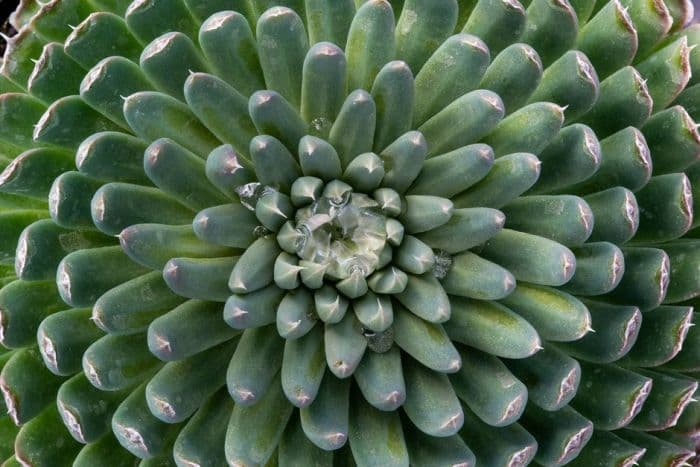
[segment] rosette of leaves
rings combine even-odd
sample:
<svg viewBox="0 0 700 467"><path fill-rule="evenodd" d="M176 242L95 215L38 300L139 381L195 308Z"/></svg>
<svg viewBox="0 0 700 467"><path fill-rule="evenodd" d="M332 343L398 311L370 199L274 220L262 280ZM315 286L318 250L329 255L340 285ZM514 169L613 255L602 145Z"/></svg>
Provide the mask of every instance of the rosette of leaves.
<svg viewBox="0 0 700 467"><path fill-rule="evenodd" d="M700 409L693 401L700 364L700 332L691 328L700 287L700 242L693 210L700 180L699 98L700 28L685 28L693 12L688 1L446 0L136 0L25 0L11 18L19 34L9 39L0 77L0 255L1 389L9 416L0 419L0 455L7 465L55 466L450 465L619 465L682 466L695 456Z"/></svg>

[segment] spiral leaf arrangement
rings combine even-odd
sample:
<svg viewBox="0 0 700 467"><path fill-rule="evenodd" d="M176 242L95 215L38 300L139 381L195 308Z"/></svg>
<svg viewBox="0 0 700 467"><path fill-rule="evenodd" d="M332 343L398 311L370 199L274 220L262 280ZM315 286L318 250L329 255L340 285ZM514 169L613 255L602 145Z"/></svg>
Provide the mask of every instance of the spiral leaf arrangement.
<svg viewBox="0 0 700 467"><path fill-rule="evenodd" d="M632 466L684 466L694 457L700 435L700 405L693 402L700 375L700 331L692 327L700 286L700 222L693 216L700 194L700 138L694 121L700 110L700 27L685 28L693 12L689 0L530 0L404 0L51 0L23 0L11 19L19 34L9 39L0 75L0 302L0 386L8 416L0 419L0 454L5 466L426 466Z"/></svg>

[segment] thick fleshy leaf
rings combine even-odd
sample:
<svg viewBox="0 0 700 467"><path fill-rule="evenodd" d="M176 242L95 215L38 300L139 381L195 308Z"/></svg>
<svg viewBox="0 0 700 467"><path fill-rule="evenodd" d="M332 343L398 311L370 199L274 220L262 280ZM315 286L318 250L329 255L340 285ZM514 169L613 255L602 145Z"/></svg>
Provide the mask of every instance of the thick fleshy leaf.
<svg viewBox="0 0 700 467"><path fill-rule="evenodd" d="M414 70L418 71L432 54L437 44L443 43L455 28L457 22L458 6L456 0L407 0L397 21L396 30L396 54L398 58L404 61Z"/></svg>
<svg viewBox="0 0 700 467"><path fill-rule="evenodd" d="M492 147L497 158L516 151L520 151L538 155L555 137L560 130L564 122L564 109L558 105L548 102L540 102L536 101L520 109L504 118L483 141ZM542 88L542 84L548 84L543 81L538 89Z"/></svg>
<svg viewBox="0 0 700 467"><path fill-rule="evenodd" d="M502 209L510 229L521 231L547 238L564 245L573 246L583 244L591 234L594 226L594 218L593 213L587 203L581 198L569 195L554 195L550 196L536 195L517 198ZM552 217L547 214L557 212L556 217Z"/></svg>
<svg viewBox="0 0 700 467"><path fill-rule="evenodd" d="M152 321L166 312L182 303L184 299L174 294L163 279L160 271L154 271L121 284L101 295L93 306L91 319L101 329L112 334L127 333L145 330Z"/></svg>
<svg viewBox="0 0 700 467"><path fill-rule="evenodd" d="M136 224L126 228L119 233L120 244L125 253L135 262L152 269L162 269L171 258L180 255L190 258L209 258L222 257L231 254L232 250L218 244L202 241L194 234L190 225L173 226L151 223L149 224Z"/></svg>
<svg viewBox="0 0 700 467"><path fill-rule="evenodd" d="M511 273L505 269L470 252L466 251L452 257L452 262L446 274L440 281L443 287L448 294L483 300L498 300L510 294L514 289L516 284L515 279Z"/></svg>
<svg viewBox="0 0 700 467"><path fill-rule="evenodd" d="M312 403L317 396L326 367L323 352L323 333L320 326L316 326L308 333L299 339L286 341L284 349L281 376L282 386L285 394L292 404L298 407L305 407Z"/></svg>
<svg viewBox="0 0 700 467"><path fill-rule="evenodd" d="M483 179L463 192L453 197L454 206L458 208L477 207L489 207L498 209L517 198L535 184L540 174L541 166L540 160L532 154L526 153L515 153L498 158L489 172Z"/></svg>
<svg viewBox="0 0 700 467"><path fill-rule="evenodd" d="M202 300L208 300L220 302L226 301L231 294L228 284L228 276L236 263L239 257L223 257L221 258L174 258L168 261L163 267L163 278L170 288L179 295L184 297Z"/></svg>
<svg viewBox="0 0 700 467"><path fill-rule="evenodd" d="M409 464L409 456L403 433L401 421L397 411L382 412L369 405L360 394L356 392L352 396L351 404L354 409L350 417L349 426L350 430L349 439L353 457L359 465L400 465L404 466Z"/></svg>
<svg viewBox="0 0 700 467"><path fill-rule="evenodd" d="M250 148L251 158L254 164L257 177L262 184L288 193L294 181L302 175L300 167L291 152L283 145L281 141L271 136L257 136L251 140Z"/></svg>
<svg viewBox="0 0 700 467"><path fill-rule="evenodd" d="M106 335L99 339L86 350L83 356L83 369L87 377L94 386L104 391L114 391L131 387L150 377L161 364L159 360L147 350L145 334L122 335Z"/></svg>
<svg viewBox="0 0 700 467"><path fill-rule="evenodd" d="M620 428L629 424L640 411L652 388L653 379L613 365L603 365L581 362L582 369L581 382L576 396L570 404L583 415L590 419L600 429L611 430Z"/></svg>
<svg viewBox="0 0 700 467"><path fill-rule="evenodd" d="M469 447L475 454L479 464L490 467L500 467L504 465L512 466L517 465L526 465L531 462L539 445L531 434L523 428L520 424L516 423L500 428L490 426L479 419L468 407L464 406L464 414L465 422L460 434L462 438L469 440Z"/></svg>
<svg viewBox="0 0 700 467"><path fill-rule="evenodd" d="M527 20L525 30L521 37L522 41L534 47L538 52L544 65L548 66L565 52L573 47L577 36L578 24L576 14L568 1L542 0L533 0L529 5L526 11Z"/></svg>
<svg viewBox="0 0 700 467"><path fill-rule="evenodd" d="M450 316L450 303L447 294L438 279L432 273L427 273L421 276L409 275L406 288L400 293L396 295L396 299L405 307L414 314L422 319L432 323L441 323L449 320Z"/></svg>
<svg viewBox="0 0 700 467"><path fill-rule="evenodd" d="M93 305L104 292L122 283L148 272L145 268L135 263L123 252L119 246L109 246L75 251L63 258L57 269L56 280L59 292L64 301L72 306L80 307Z"/></svg>
<svg viewBox="0 0 700 467"><path fill-rule="evenodd" d="M400 220L403 224L407 233L419 233L428 231L445 224L450 220L453 214L453 203L447 199L435 196L414 195L410 195L405 198L406 207L400 215Z"/></svg>
<svg viewBox="0 0 700 467"><path fill-rule="evenodd" d="M329 42L312 43L313 45L304 59L301 93L301 106L300 111L303 119L317 129L322 130L321 135L325 138L345 99L347 83L347 63L343 50L333 43ZM330 3L325 8L343 9L346 2L341 1L337 7ZM324 11L318 11L322 15Z"/></svg>
<svg viewBox="0 0 700 467"><path fill-rule="evenodd" d="M72 438L64 427L55 405L48 407L40 414L21 428L15 440L15 455L17 460L23 464L62 463L70 464L82 445Z"/></svg>
<svg viewBox="0 0 700 467"><path fill-rule="evenodd" d="M103 465L107 463L116 467L131 467L135 461L135 457L128 451L122 448L114 435L107 435L94 442L83 447L72 462L75 467L89 467L95 465Z"/></svg>
<svg viewBox="0 0 700 467"><path fill-rule="evenodd" d="M670 30L674 20L665 2L657 4L636 0L625 0L620 2L625 6L637 32L638 40L637 57L646 57L654 47Z"/></svg>
<svg viewBox="0 0 700 467"><path fill-rule="evenodd" d="M646 449L626 441L609 431L595 430L589 442L581 452L569 465L577 467L604 467L610 460L620 465L635 463L644 456Z"/></svg>
<svg viewBox="0 0 700 467"><path fill-rule="evenodd" d="M356 156L372 151L376 126L377 112L376 105L372 97L368 92L361 89L356 89L347 96L330 131L329 140L338 153L343 168L347 167Z"/></svg>
<svg viewBox="0 0 700 467"><path fill-rule="evenodd" d="M527 403L528 395L526 386L515 377L499 359L490 354L466 347L461 347L460 352L462 360L462 367L460 371L449 377L457 394L483 422L497 427L510 425L520 417Z"/></svg>
<svg viewBox="0 0 700 467"><path fill-rule="evenodd" d="M77 26L66 39L64 45L64 52L87 69L91 68L103 58L109 56L120 56L128 59L133 62L137 62L142 48L137 40L128 28L121 15L106 11L100 11L93 13Z"/></svg>
<svg viewBox="0 0 700 467"><path fill-rule="evenodd" d="M219 78L208 74L191 72L184 83L184 97L189 107L214 135L220 140L230 144L243 156L248 156L250 140L256 135L256 131L248 112L248 100L234 88Z"/></svg>
<svg viewBox="0 0 700 467"><path fill-rule="evenodd" d="M410 420L419 430L431 436L444 437L456 434L463 425L463 413L457 396L447 375L435 372L412 359L404 359L403 370L407 386L407 392L406 399L402 407Z"/></svg>
<svg viewBox="0 0 700 467"><path fill-rule="evenodd" d="M152 414L166 423L178 423L187 419L208 399L220 388L224 386L226 377L225 369L236 345L236 341L230 341L221 345L182 360L166 364L153 376L146 386L146 400Z"/></svg>
<svg viewBox="0 0 700 467"><path fill-rule="evenodd" d="M187 35L177 31L164 34L146 45L140 56L139 65L147 77L160 90L180 100L184 100L183 87L190 73L207 72L207 66L203 58L193 42Z"/></svg>
<svg viewBox="0 0 700 467"><path fill-rule="evenodd" d="M580 28L576 43L576 49L580 50L588 56L599 75L604 78L621 68L630 64L638 49L638 36L637 31L626 8L619 1L610 1ZM600 47L600 44L607 44L607 47Z"/></svg>
<svg viewBox="0 0 700 467"><path fill-rule="evenodd" d="M547 411L556 412L570 402L577 392L580 380L581 370L579 363L563 352L552 346L547 346L528 358L505 360L504 362L517 378L528 387L529 407L533 404Z"/></svg>
<svg viewBox="0 0 700 467"><path fill-rule="evenodd" d="M346 378L352 375L360 363L367 347L367 341L362 333L360 325L353 313L346 313L343 319L335 324L326 324L324 331L324 344L326 361L331 372L338 378Z"/></svg>
<svg viewBox="0 0 700 467"><path fill-rule="evenodd" d="M169 312L154 320L149 326L147 336L147 344L149 351L163 361L177 361L188 357L227 341L240 334L240 331L229 328L222 319L222 307L220 303L191 300L178 306Z"/></svg>
<svg viewBox="0 0 700 467"><path fill-rule="evenodd" d="M334 455L333 451L327 451L320 448L311 442L303 430L298 416L294 413L291 419L287 425L278 446L278 462L280 467L293 467L299 465L312 465L320 467L332 467Z"/></svg>
<svg viewBox="0 0 700 467"><path fill-rule="evenodd" d="M375 133L374 152L380 152L401 135L410 130L413 117L414 99L414 77L408 65L402 61L392 61L383 66L377 75L370 90L377 107L377 121Z"/></svg>
<svg viewBox="0 0 700 467"><path fill-rule="evenodd" d="M131 393L120 405L115 412L111 422L114 434L121 445L135 456L144 459L152 458L159 455L169 448L181 426L177 425L166 424L151 414L146 401L145 392L146 385L144 383Z"/></svg>
<svg viewBox="0 0 700 467"><path fill-rule="evenodd" d="M378 409L384 411L395 410L404 403L406 396L406 389L401 362L401 355L398 347L393 347L386 353L367 352L354 375L359 388L365 400Z"/></svg>
<svg viewBox="0 0 700 467"><path fill-rule="evenodd" d="M90 106L123 128L128 130L129 126L123 113L124 101L123 97L142 91L153 91L154 87L138 65L122 57L108 57L96 64L85 76L80 84L80 97Z"/></svg>
<svg viewBox="0 0 700 467"><path fill-rule="evenodd" d="M0 218L3 228L0 233L0 259L7 263L11 266L16 255L19 240L22 238L22 233L25 229L36 222L46 218L48 213L44 210L34 209L23 209L21 210L8 210L0 213ZM23 251L20 250L20 256Z"/></svg>
<svg viewBox="0 0 700 467"><path fill-rule="evenodd" d="M410 194L434 195L449 198L467 189L482 179L490 170L494 162L493 152L489 146L481 144L475 144L462 147L443 155L434 157L423 163L420 173L409 189Z"/></svg>
<svg viewBox="0 0 700 467"><path fill-rule="evenodd" d="M461 360L458 353L444 329L442 325L428 322L403 309L397 309L394 318L394 326L395 340L399 347L423 365L435 371L443 373L455 373L461 366Z"/></svg>
<svg viewBox="0 0 700 467"><path fill-rule="evenodd" d="M536 284L555 286L563 285L570 280L575 271L576 262L574 254L569 249L554 241L537 236L508 229L503 229L486 243L481 251L480 255L506 268L519 280Z"/></svg>
<svg viewBox="0 0 700 467"><path fill-rule="evenodd" d="M693 316L692 307L686 306L662 306L643 314L643 325L640 330L635 344L620 363L624 365L639 367L656 367L674 358L684 346L684 341L688 338L689 342L685 353L692 359L694 345L693 340L698 333L690 327ZM689 337L689 331L693 332Z"/></svg>
<svg viewBox="0 0 700 467"><path fill-rule="evenodd" d="M124 102L124 115L129 125L137 135L149 143L163 137L169 138L203 158L222 143L203 125L186 105L172 97L158 92L139 92L128 96Z"/></svg>
<svg viewBox="0 0 700 467"><path fill-rule="evenodd" d="M539 85L543 72L543 66L537 51L529 45L521 43L516 43L507 47L496 56L484 75L479 87L494 91L500 96L507 112L511 113L519 108L527 102L529 97Z"/></svg>
<svg viewBox="0 0 700 467"><path fill-rule="evenodd" d="M502 357L521 359L535 354L541 348L541 341L536 331L525 319L499 303L486 301L452 297L451 302L454 311L452 315L452 319L445 324L445 329L451 339L491 354Z"/></svg>
<svg viewBox="0 0 700 467"><path fill-rule="evenodd" d="M283 391L277 374L270 388L259 402L251 406L236 404L230 419L226 436L225 446L226 458L229 464L246 463L263 465L269 460L277 446L292 413L293 407L286 398Z"/></svg>
<svg viewBox="0 0 700 467"><path fill-rule="evenodd" d="M277 331L282 338L291 340L302 337L312 329L316 323L317 319L314 315L313 305L314 301L312 292L304 288L299 288L288 292L279 304L276 317Z"/></svg>
<svg viewBox="0 0 700 467"><path fill-rule="evenodd" d="M594 129L597 135L601 138L608 136L629 126L639 127L648 119L651 114L653 102L643 78L631 65L620 69L601 81L598 99L591 109L580 120ZM634 2L640 4L645 2Z"/></svg>
<svg viewBox="0 0 700 467"><path fill-rule="evenodd" d="M26 423L41 413L47 407L55 402L55 394L63 380L49 371L44 365L38 350L31 348L26 348L16 352L12 356L5 364L0 375L0 387L8 414L14 423L18 425Z"/></svg>
<svg viewBox="0 0 700 467"><path fill-rule="evenodd" d="M642 325L642 315L637 307L614 305L590 301L585 301L586 305L591 315L591 326L595 332L590 332L577 341L559 344L560 348L564 349L571 355L586 361L597 363L609 363L618 360L628 353L635 344ZM643 327L647 326L646 320Z"/></svg>
<svg viewBox="0 0 700 467"><path fill-rule="evenodd" d="M551 192L567 193L569 186L586 180L597 171L601 163L601 152L600 145L595 133L588 126L581 124L573 124L562 129L558 134L538 156L542 163L541 172L536 184L529 193L534 194L539 194Z"/></svg>
<svg viewBox="0 0 700 467"><path fill-rule="evenodd" d="M273 282L273 270L275 259L281 251L274 238L267 237L263 237L256 240L237 261L229 279L229 286L233 293L249 293L260 289Z"/></svg>
<svg viewBox="0 0 700 467"><path fill-rule="evenodd" d="M653 176L647 185L635 194L639 205L640 213L640 224L634 241L660 242L676 238L681 236L691 227L693 218L692 193L689 181L686 175L681 173Z"/></svg>
<svg viewBox="0 0 700 467"><path fill-rule="evenodd" d="M655 114L646 122L642 129L653 158L653 170L655 175L683 171L700 159L700 135L697 130L697 125L683 107L675 106Z"/></svg>
<svg viewBox="0 0 700 467"><path fill-rule="evenodd" d="M66 96L53 102L43 115L34 128L33 139L39 143L58 146L71 151L75 150L85 138L95 133L105 131L117 131L122 128L102 116L85 103L80 96Z"/></svg>
<svg viewBox="0 0 700 467"><path fill-rule="evenodd" d="M299 108L301 100L301 86L303 63L309 45L307 35L302 21L295 11L284 7L268 9L259 17L256 29L257 47L264 78L268 89L278 92L288 100L294 107Z"/></svg>
<svg viewBox="0 0 700 467"><path fill-rule="evenodd" d="M617 288L605 296L616 303L637 305L643 311L655 308L664 300L670 280L670 264L668 255L661 249L642 247L622 248L625 261L625 273Z"/></svg>
<svg viewBox="0 0 700 467"><path fill-rule="evenodd" d="M57 407L66 427L74 438L81 443L93 443L109 432L111 428L110 423L112 415L118 406L129 394L128 390L106 392L94 387L81 371L62 385L57 394Z"/></svg>
<svg viewBox="0 0 700 467"><path fill-rule="evenodd" d="M591 209L595 221L589 241L605 241L617 244L625 243L635 235L639 226L639 219L640 213L636 198L630 190L622 187L615 187L585 196L584 199Z"/></svg>
<svg viewBox="0 0 700 467"><path fill-rule="evenodd" d="M146 2L130 3L125 13L125 20L132 33L143 43L147 43L164 33L171 31L180 31L192 38L196 37L197 28L195 21L182 0L165 1L159 0L151 0Z"/></svg>
<svg viewBox="0 0 700 467"><path fill-rule="evenodd" d="M677 331L679 336L676 346L672 349L676 352L680 346L680 350L671 361L664 365L669 369L679 371L700 371L700 366L698 363L698 355L700 355L700 333L696 326L688 330L689 324L689 320L681 323ZM693 322L698 322L698 314L694 313L692 317ZM684 307L687 312L688 308ZM685 339L681 338L685 335Z"/></svg>
<svg viewBox="0 0 700 467"><path fill-rule="evenodd" d="M248 209L239 203L230 203L214 207L210 207L199 212L192 223L193 231L198 237L206 242L238 248L247 248L255 239L255 228L259 225L255 215Z"/></svg>
<svg viewBox="0 0 700 467"><path fill-rule="evenodd" d="M520 283L511 294L500 301L522 316L535 327L542 338L549 341L559 341L567 342L579 339L589 331L591 320L588 310L585 305L573 296L555 289L531 284Z"/></svg>
<svg viewBox="0 0 700 467"><path fill-rule="evenodd" d="M334 375L327 373L328 378L322 382L317 398L311 405L300 409L300 415L303 431L312 443L324 450L337 450L345 444L348 438L349 422L349 406L350 384L348 380L337 379Z"/></svg>
<svg viewBox="0 0 700 467"><path fill-rule="evenodd" d="M434 249L443 251L450 254L459 253L484 243L498 233L502 228L506 219L502 212L495 209L494 208L467 208L454 210L449 221L426 232L418 234L417 238Z"/></svg>
<svg viewBox="0 0 700 467"><path fill-rule="evenodd" d="M697 278L698 270L698 258L700 243L696 241L686 241L684 242L671 243L664 245L664 250L669 255L670 263L670 271L673 279L670 281L664 303L674 303L693 298L700 295L700 291L697 286L698 282Z"/></svg>
<svg viewBox="0 0 700 467"><path fill-rule="evenodd" d="M276 314L278 306L285 294L285 291L274 284L272 284L262 289L248 294L238 294L230 295L226 302L224 309L224 319L228 325L235 329L244 329L253 328L270 324L275 322L276 318Z"/></svg>
<svg viewBox="0 0 700 467"><path fill-rule="evenodd" d="M238 406L251 406L261 401L272 386L276 386L275 380L279 378L278 373L282 364L282 354L285 341L279 337L274 326L267 326L246 330L243 334L230 362L226 375L226 382L229 392Z"/></svg>
<svg viewBox="0 0 700 467"><path fill-rule="evenodd" d="M80 144L75 156L75 163L80 173L99 180L132 183L136 184L147 185L151 183L143 169L143 155L147 147L143 141L126 133L112 132L94 133Z"/></svg>
<svg viewBox="0 0 700 467"><path fill-rule="evenodd" d="M51 102L59 98L77 93L84 71L78 64L65 53L61 44L53 42L46 45L36 64L27 84L29 92L34 96L45 102Z"/></svg>
<svg viewBox="0 0 700 467"><path fill-rule="evenodd" d="M538 447L535 461L545 465L564 465L569 461L576 457L588 442L593 432L593 424L587 419L568 406L556 412L545 411L533 405L529 405L524 414L521 423L538 440Z"/></svg>
<svg viewBox="0 0 700 467"><path fill-rule="evenodd" d="M394 141L382 150L379 154L384 165L385 174L382 182L382 186L390 188L401 194L406 191L420 173L424 161L428 150L428 145L426 140L420 132L410 131L400 136Z"/></svg>
<svg viewBox="0 0 700 467"><path fill-rule="evenodd" d="M212 462L225 463L224 445L227 427L234 403L226 390L220 390L205 402L181 430L175 441L172 454L176 462L184 464L188 462L205 465L206 462Z"/></svg>
<svg viewBox="0 0 700 467"><path fill-rule="evenodd" d="M17 156L0 174L0 192L28 196L45 200L56 177L72 169L73 165L69 153L56 149L39 148L26 151Z"/></svg>
<svg viewBox="0 0 700 467"><path fill-rule="evenodd" d="M347 43L345 47L349 69L354 71L349 76L348 89L361 89L370 90L372 84L381 67L392 59L395 53L395 41L394 37L395 19L391 6L386 0L369 0L360 7L352 20L348 34Z"/></svg>
<svg viewBox="0 0 700 467"><path fill-rule="evenodd" d="M53 183L49 192L49 213L56 224L69 229L82 228L94 229L90 205L95 192L102 186L101 182L77 172L63 172Z"/></svg>
<svg viewBox="0 0 700 467"><path fill-rule="evenodd" d="M323 41L327 41L340 46L345 45L350 24L355 11L355 2L352 0L305 0L306 20L310 43L315 44Z"/></svg>
<svg viewBox="0 0 700 467"><path fill-rule="evenodd" d="M198 40L204 55L217 76L225 80L239 92L248 97L254 92L265 87L263 74L260 65L254 36L247 18L241 10L236 8L231 11L221 11L209 17L200 27Z"/></svg>
<svg viewBox="0 0 700 467"><path fill-rule="evenodd" d="M446 39L421 68L412 70L415 75L415 105L413 122L415 126L421 125L445 107L464 94L475 89L485 72L489 62L489 50L480 38L469 34L459 34Z"/></svg>
<svg viewBox="0 0 700 467"><path fill-rule="evenodd" d="M677 424L679 418L688 404L692 402L693 397L698 387L698 381L694 379L675 375L671 375L648 370L642 371L637 370L640 374L653 379L653 385L647 399L639 413L630 424L630 428L644 431L657 430L664 430Z"/></svg>
<svg viewBox="0 0 700 467"><path fill-rule="evenodd" d="M419 131L424 134L429 146L429 156L435 156L458 148L467 144L475 143L494 129L502 119L505 113L504 105L499 96L491 91L483 90L476 90L459 97L420 126Z"/></svg>
<svg viewBox="0 0 700 467"><path fill-rule="evenodd" d="M686 36L682 36L675 41L655 52L635 67L647 81L649 93L653 99L654 110L658 111L669 105L685 87L690 78L691 71L689 63L689 50Z"/></svg>
<svg viewBox="0 0 700 467"><path fill-rule="evenodd" d="M63 376L67 376L82 370L82 356L86 349L95 341L102 336L102 332L90 320L91 312L89 308L67 310L53 314L43 320L37 332L37 341L44 363L49 370L55 374Z"/></svg>
<svg viewBox="0 0 700 467"><path fill-rule="evenodd" d="M681 465L692 458L695 454L692 450L664 440L651 434L638 431L625 429L617 432L620 437L629 442L646 448L644 462L649 462L658 464L671 463L675 462Z"/></svg>

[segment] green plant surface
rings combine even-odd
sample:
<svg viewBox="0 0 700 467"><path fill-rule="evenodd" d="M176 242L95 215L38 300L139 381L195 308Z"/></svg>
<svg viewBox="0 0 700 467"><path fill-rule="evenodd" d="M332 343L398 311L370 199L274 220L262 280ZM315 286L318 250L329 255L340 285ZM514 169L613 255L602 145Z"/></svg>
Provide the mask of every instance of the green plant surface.
<svg viewBox="0 0 700 467"><path fill-rule="evenodd" d="M700 406L694 398L700 376L700 332L694 327L700 285L700 133L700 26L687 26L693 15L690 0L200 0L23 0L9 20L18 33L8 39L0 70L0 386L6 416L0 417L0 460L3 466L289 466L621 466L680 467L691 463L700 446Z"/></svg>

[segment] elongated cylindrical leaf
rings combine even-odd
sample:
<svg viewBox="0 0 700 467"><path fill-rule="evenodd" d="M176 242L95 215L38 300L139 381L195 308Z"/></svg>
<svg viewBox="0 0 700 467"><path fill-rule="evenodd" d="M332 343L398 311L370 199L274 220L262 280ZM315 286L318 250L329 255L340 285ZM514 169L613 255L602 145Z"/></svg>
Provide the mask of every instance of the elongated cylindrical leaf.
<svg viewBox="0 0 700 467"><path fill-rule="evenodd" d="M416 75L415 86L415 106L413 124L421 125L448 105L464 94L476 88L489 62L489 54L488 49L482 40L475 36L468 34L460 34L447 38L420 69L412 69Z"/></svg>
<svg viewBox="0 0 700 467"><path fill-rule="evenodd" d="M497 357L467 347L461 347L460 352L463 368L449 378L457 394L481 420L492 426L508 426L519 418L527 403L527 387L513 375Z"/></svg>
<svg viewBox="0 0 700 467"><path fill-rule="evenodd" d="M587 300L586 304L591 316L591 326L595 332L590 332L577 341L560 344L560 348L564 349L571 355L590 362L601 363L609 363L620 359L634 346L642 324L642 315L637 307L630 306L612 305Z"/></svg>
<svg viewBox="0 0 700 467"><path fill-rule="evenodd" d="M168 363L159 370L148 383L146 387L146 401L152 414L166 423L178 423L185 420L191 415L210 397L225 384L225 369L237 343L230 341L219 346L215 347L183 360Z"/></svg>
<svg viewBox="0 0 700 467"><path fill-rule="evenodd" d="M571 403L573 407L602 429L616 429L627 425L640 411L652 388L653 379L613 365L601 365L581 362L582 372L579 390Z"/></svg>
<svg viewBox="0 0 700 467"><path fill-rule="evenodd" d="M575 258L571 250L553 241L537 236L508 229L503 229L486 243L480 255L506 268L519 280L544 285L559 286L569 281L575 272Z"/></svg>
<svg viewBox="0 0 700 467"><path fill-rule="evenodd" d="M451 320L444 326L450 338L454 340L491 354L509 358L524 358L532 355L539 350L541 343L539 336L533 327L521 317L503 305L493 302L452 297L451 301L454 311Z"/></svg>
<svg viewBox="0 0 700 467"><path fill-rule="evenodd" d="M190 300L175 308L169 312L153 321L149 326L147 336L147 344L149 351L163 361L174 361L189 357L237 336L240 332L226 326L222 318L222 307L220 303Z"/></svg>
<svg viewBox="0 0 700 467"><path fill-rule="evenodd" d="M102 390L112 391L123 389L133 386L147 378L160 366L160 362L147 350L145 333L120 336L107 335L99 339L86 350L83 356L83 369L90 382L96 387Z"/></svg>

